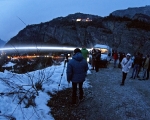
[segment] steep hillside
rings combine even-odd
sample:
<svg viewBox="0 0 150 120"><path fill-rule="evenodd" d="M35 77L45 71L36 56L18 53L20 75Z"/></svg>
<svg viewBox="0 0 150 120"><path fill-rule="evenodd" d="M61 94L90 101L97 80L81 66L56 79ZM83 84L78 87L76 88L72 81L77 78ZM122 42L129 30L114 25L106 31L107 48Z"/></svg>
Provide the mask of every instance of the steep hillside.
<svg viewBox="0 0 150 120"><path fill-rule="evenodd" d="M98 43L101 44L106 44L112 47L112 48L121 52L131 52L129 53L140 52L147 53L150 49L149 47L150 43L150 23L137 19L133 19L123 16L124 17L115 16L111 14L108 16L103 18L103 17L92 15L80 13L75 13L77 14L72 14L65 17L59 17L52 20L51 21L39 24L26 26L27 27L23 29L6 44L6 47L11 46L25 46L25 45L29 46L38 45L42 46L59 45L75 46L82 47L80 46L85 45L88 47L94 47L92 46ZM146 17L147 19L147 14Z"/></svg>

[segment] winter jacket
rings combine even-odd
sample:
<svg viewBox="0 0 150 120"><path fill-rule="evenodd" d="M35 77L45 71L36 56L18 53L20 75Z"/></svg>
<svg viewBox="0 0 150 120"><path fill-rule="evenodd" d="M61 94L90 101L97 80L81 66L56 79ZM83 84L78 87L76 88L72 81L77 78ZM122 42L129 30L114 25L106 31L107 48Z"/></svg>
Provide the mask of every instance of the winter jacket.
<svg viewBox="0 0 150 120"><path fill-rule="evenodd" d="M124 57L121 63L122 69L123 72L128 73L130 68L132 67L132 63L131 59L127 60L126 56L125 59Z"/></svg>
<svg viewBox="0 0 150 120"><path fill-rule="evenodd" d="M77 53L76 53L68 63L67 66L67 72L66 70L67 74L67 81L69 82L71 81L75 83L79 83L85 81L86 74L87 74L88 67L88 63L86 61L83 57L81 53L79 52Z"/></svg>
<svg viewBox="0 0 150 120"><path fill-rule="evenodd" d="M87 49L86 48L82 48L81 51L82 54L85 60L87 61L87 58L89 53Z"/></svg>
<svg viewBox="0 0 150 120"><path fill-rule="evenodd" d="M134 64L141 65L142 63L142 58L139 56L135 56L134 63Z"/></svg>
<svg viewBox="0 0 150 120"><path fill-rule="evenodd" d="M101 51L98 50L96 53L95 58L96 61L100 61L101 57Z"/></svg>
<svg viewBox="0 0 150 120"><path fill-rule="evenodd" d="M95 58L96 54L96 50L94 48L92 51L92 59L95 60L96 56Z"/></svg>

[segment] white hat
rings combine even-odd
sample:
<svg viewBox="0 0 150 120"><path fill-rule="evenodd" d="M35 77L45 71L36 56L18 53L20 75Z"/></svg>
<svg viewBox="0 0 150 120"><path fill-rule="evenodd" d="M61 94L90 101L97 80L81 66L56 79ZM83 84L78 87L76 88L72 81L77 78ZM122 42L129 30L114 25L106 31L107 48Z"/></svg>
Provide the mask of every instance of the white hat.
<svg viewBox="0 0 150 120"><path fill-rule="evenodd" d="M129 53L127 53L127 56L131 56L131 54Z"/></svg>

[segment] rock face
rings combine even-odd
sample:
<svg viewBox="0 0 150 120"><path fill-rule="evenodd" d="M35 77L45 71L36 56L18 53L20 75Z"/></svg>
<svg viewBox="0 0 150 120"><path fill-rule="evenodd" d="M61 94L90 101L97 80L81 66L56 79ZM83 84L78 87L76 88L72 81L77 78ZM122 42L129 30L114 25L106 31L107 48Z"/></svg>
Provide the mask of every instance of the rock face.
<svg viewBox="0 0 150 120"><path fill-rule="evenodd" d="M150 50L150 22L149 24L150 18L150 12L146 12L148 11L150 10L150 6L145 6L147 7L136 8L132 8L125 10L120 10L113 12L108 16L107 17L103 17L92 15L80 13L71 14L65 17L59 17L48 22L43 23L34 25L28 25L15 36L5 45L6 47L11 46L23 46L28 45L26 46L32 45L30 46L36 45L45 46L58 45L82 47L80 46L84 45L87 47L92 47L96 44L104 44L108 45L119 52L125 52L125 53L129 52L132 54L136 52L142 52L143 54L147 54ZM141 9L146 11L145 12L139 13L137 12L142 10Z"/></svg>

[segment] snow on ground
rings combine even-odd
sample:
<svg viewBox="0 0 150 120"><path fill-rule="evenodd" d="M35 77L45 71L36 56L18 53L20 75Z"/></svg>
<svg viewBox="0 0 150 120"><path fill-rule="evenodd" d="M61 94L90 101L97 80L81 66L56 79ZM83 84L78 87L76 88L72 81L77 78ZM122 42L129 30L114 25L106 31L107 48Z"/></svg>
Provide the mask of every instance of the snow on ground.
<svg viewBox="0 0 150 120"><path fill-rule="evenodd" d="M0 72L0 119L5 120L7 120L11 118L16 118L16 120L52 120L54 119L50 113L50 108L46 105L48 100L50 99L50 96L46 93L49 92L56 92L63 89L70 87L71 87L71 83L69 85L66 79L66 67L62 61L61 65L53 66L44 69L31 72L24 74L18 74L5 70L4 72ZM27 93L32 90L37 95L35 99L36 106L34 107L30 106L27 108L25 108L25 103L24 105L22 100L17 99L19 95L22 96L22 94L17 94L13 95L13 94L6 95L5 93L17 92L23 90ZM42 90L39 90L38 93L32 88L32 83L34 83L38 82L39 81L43 82ZM86 80L83 85L84 88L89 87L90 87L88 80ZM12 66L11 62L5 66ZM90 70L88 70L87 74L91 74ZM19 103L20 101L22 102L20 105ZM24 96L25 98L25 94L23 94Z"/></svg>

